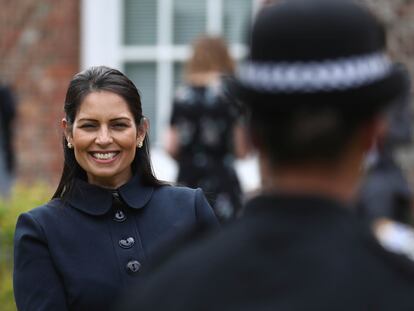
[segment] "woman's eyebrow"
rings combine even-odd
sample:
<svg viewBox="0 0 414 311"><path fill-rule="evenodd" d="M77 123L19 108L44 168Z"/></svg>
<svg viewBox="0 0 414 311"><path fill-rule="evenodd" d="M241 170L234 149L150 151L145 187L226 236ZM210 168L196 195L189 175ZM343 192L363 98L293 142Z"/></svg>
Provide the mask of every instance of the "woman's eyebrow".
<svg viewBox="0 0 414 311"><path fill-rule="evenodd" d="M97 119L87 118L81 118L77 120L79 121L77 122L98 122L98 120ZM131 121L131 119L127 117L115 117L117 118L113 118L108 121L112 121L110 122L114 121L120 121L122 120L127 121Z"/></svg>
<svg viewBox="0 0 414 311"><path fill-rule="evenodd" d="M89 122L87 121L92 122L97 122L97 120L96 119L86 118L82 118L78 119L78 122L84 121L82 122Z"/></svg>
<svg viewBox="0 0 414 311"><path fill-rule="evenodd" d="M131 119L127 117L118 117L116 118L110 119L110 121L123 121L121 120L127 121L131 121Z"/></svg>

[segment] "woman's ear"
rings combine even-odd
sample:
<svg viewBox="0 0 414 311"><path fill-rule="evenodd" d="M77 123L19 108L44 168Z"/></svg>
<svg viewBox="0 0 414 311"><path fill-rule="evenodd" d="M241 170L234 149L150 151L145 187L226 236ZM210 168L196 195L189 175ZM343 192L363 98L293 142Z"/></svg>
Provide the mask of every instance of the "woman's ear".
<svg viewBox="0 0 414 311"><path fill-rule="evenodd" d="M137 132L137 139L139 139L143 141L149 129L149 122L147 118L143 117L138 127Z"/></svg>
<svg viewBox="0 0 414 311"><path fill-rule="evenodd" d="M68 122L64 117L61 122L61 127L66 138L67 142L73 142L71 141L72 139L71 130L70 126Z"/></svg>

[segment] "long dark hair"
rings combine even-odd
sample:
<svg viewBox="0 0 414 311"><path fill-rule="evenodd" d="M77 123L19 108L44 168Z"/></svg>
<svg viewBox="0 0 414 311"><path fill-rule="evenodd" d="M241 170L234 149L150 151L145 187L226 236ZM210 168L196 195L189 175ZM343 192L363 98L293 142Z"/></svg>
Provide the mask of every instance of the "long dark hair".
<svg viewBox="0 0 414 311"><path fill-rule="evenodd" d="M122 97L127 103L138 128L144 117L142 111L141 99L138 90L131 80L118 70L102 66L97 67L92 67L75 75L69 85L66 95L64 109L68 125L72 125L79 110L80 105L86 96L92 92L101 91L108 91L116 94ZM81 167L76 160L73 149L68 148L65 136L63 134L64 165L59 184L52 198L61 198L65 197L70 193L75 178L87 180L86 172ZM147 135L144 140L142 148L138 148L134 159L131 166L132 172L138 174L142 183L148 186L160 186L166 184L155 178L151 165L149 151L149 143Z"/></svg>

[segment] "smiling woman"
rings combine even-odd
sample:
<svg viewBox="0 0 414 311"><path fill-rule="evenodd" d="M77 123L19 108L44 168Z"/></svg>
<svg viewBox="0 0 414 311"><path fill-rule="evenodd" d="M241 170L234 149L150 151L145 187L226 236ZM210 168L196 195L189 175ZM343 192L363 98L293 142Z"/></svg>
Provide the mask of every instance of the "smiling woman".
<svg viewBox="0 0 414 311"><path fill-rule="evenodd" d="M143 276L139 274L141 266L147 263L155 250L178 236L182 232L198 225L217 226L217 221L201 190L173 187L158 180L152 172L147 135L148 123L142 112L140 96L136 87L127 77L117 70L101 66L91 68L74 76L67 91L65 103L65 117L62 121L64 154L65 158L61 180L51 201L20 216L17 223L15 236L14 291L18 310L108 310L122 292L128 288L143 283Z"/></svg>

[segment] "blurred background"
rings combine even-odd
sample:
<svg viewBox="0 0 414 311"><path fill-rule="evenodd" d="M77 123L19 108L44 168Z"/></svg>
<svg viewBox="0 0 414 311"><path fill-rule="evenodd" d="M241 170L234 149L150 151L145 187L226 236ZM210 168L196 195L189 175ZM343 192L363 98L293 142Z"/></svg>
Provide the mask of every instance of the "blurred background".
<svg viewBox="0 0 414 311"><path fill-rule="evenodd" d="M168 126L174 91L181 81L184 63L190 55L190 45L197 36L204 33L222 36L227 42L235 59L241 62L246 55L246 30L254 16L266 1L262 0L35 0L0 0L0 84L9 86L15 98L16 108L13 141L15 160L15 187L11 201L0 202L0 305L2 310L13 310L10 274L11 240L17 214L42 203L50 197L60 175L63 161L60 122L63 117L63 103L68 82L74 74L92 65L105 65L120 69L135 82L142 95L144 113L150 120L151 128L150 135L154 168L158 178L174 181L177 169L174 162L163 150L163 134ZM410 72L414 74L414 0L359 0L369 5L388 27L390 53L396 59L406 64ZM237 161L236 167L244 192L254 191L259 184L256 159L252 156L247 159ZM411 186L414 182L414 147L410 144L398 150L398 159Z"/></svg>
<svg viewBox="0 0 414 311"><path fill-rule="evenodd" d="M176 172L175 163L164 154L162 148L164 131L168 125L174 91L181 80L184 62L190 54L190 46L194 38L203 33L222 35L226 40L235 59L241 61L246 55L246 29L256 13L266 1L262 0L28 0L0 0L2 9L0 13L0 83L11 86L16 97L17 107L14 141L16 160L16 180L29 184L40 180L55 185L61 171L62 153L60 146L61 131L58 124L63 116L63 104L66 88L73 74L92 65L105 65L121 69L135 82L142 95L144 112L150 120L151 126L150 137L153 148L154 168L161 179L173 180ZM390 32L389 43L392 56L408 65L410 72L414 73L414 0L360 0L370 6L386 24ZM243 187L248 190L255 188L259 181L254 159L249 159L237 164ZM399 155L411 181L414 177L414 159L410 145Z"/></svg>
<svg viewBox="0 0 414 311"><path fill-rule="evenodd" d="M151 127L150 135L154 156L154 168L159 178L173 180L176 173L175 163L164 154L162 148L164 130L168 125L174 91L182 79L183 64L190 54L190 45L197 36L204 33L222 35L227 41L236 60L241 60L246 54L246 39L245 30L263 1L253 0L74 0L70 1L56 0L31 0L13 1L1 0L2 7L0 18L0 82L11 85L17 98L18 112L14 142L17 158L17 180L30 184L39 180L55 185L61 171L62 153L60 146L61 133L59 123L63 116L63 104L66 88L73 74L92 65L105 65L119 69L128 75L136 84L142 95L144 113L150 120ZM253 161L245 161L237 166L247 167L252 173L251 180L245 178L246 188L254 188L258 181Z"/></svg>

